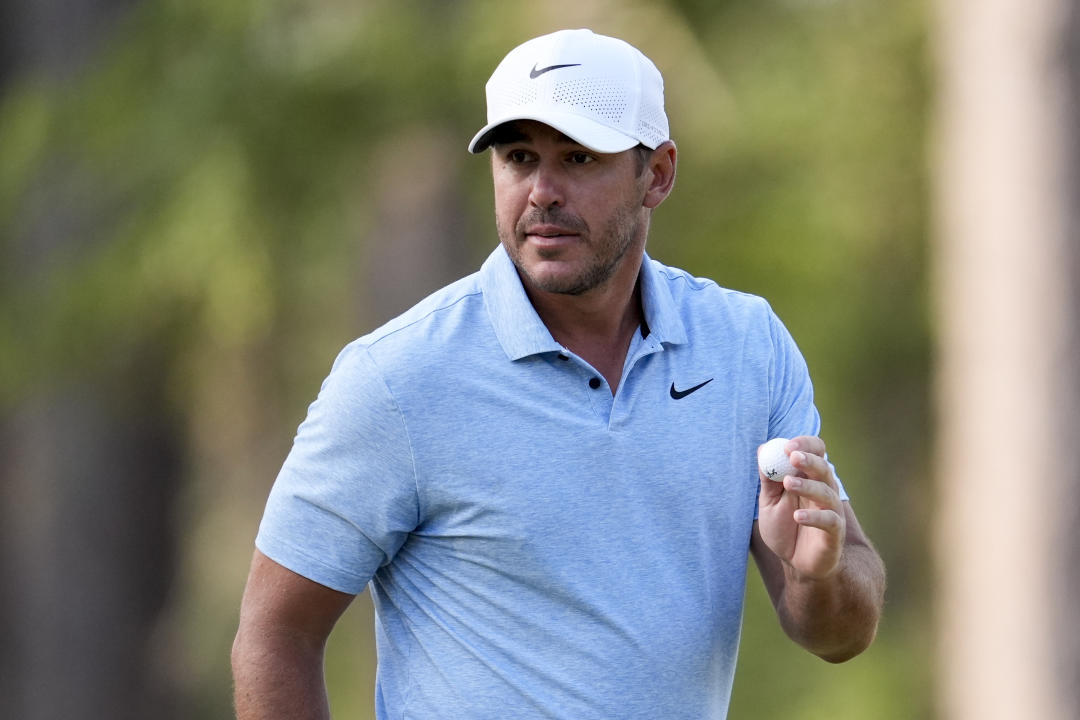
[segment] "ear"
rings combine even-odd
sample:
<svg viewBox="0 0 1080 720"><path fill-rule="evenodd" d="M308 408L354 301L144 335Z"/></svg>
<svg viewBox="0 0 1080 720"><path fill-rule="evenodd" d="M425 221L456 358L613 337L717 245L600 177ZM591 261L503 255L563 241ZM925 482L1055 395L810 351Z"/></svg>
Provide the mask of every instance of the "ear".
<svg viewBox="0 0 1080 720"><path fill-rule="evenodd" d="M656 148L651 155L647 168L650 174L643 205L650 209L659 206L670 193L675 182L677 159L677 150L673 141L667 140Z"/></svg>

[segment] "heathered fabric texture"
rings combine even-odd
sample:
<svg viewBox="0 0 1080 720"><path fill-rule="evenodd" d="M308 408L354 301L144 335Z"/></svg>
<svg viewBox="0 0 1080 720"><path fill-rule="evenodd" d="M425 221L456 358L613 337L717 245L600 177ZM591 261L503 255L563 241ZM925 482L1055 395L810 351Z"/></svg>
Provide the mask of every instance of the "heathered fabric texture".
<svg viewBox="0 0 1080 720"><path fill-rule="evenodd" d="M756 447L771 437L819 433L819 420L805 363L787 332L764 301L645 259L640 280L648 334L634 341L615 397L597 371L553 340L529 302L512 264L500 246L478 272L434 294L400 317L345 347L302 425L269 499L256 544L267 556L320 584L354 594L370 583L377 611L377 717L458 720L557 718L572 720L723 718L727 711L739 639L749 541L757 505ZM677 400L672 395L709 380L703 387Z"/></svg>

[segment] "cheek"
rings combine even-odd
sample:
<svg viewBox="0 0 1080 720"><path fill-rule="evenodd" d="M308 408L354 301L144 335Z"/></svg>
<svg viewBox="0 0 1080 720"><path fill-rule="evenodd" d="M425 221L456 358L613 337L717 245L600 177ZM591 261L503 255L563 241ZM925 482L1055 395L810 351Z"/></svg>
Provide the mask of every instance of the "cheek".
<svg viewBox="0 0 1080 720"><path fill-rule="evenodd" d="M494 199L494 210L496 229L500 239L506 240L514 234L518 218L518 214L513 209L512 205L509 200L496 192Z"/></svg>
<svg viewBox="0 0 1080 720"><path fill-rule="evenodd" d="M497 228L501 233L505 228L514 228L514 222L510 217L510 213L507 208L507 203L502 200L497 193L494 199L494 211Z"/></svg>
<svg viewBox="0 0 1080 720"><path fill-rule="evenodd" d="M512 229L521 215L527 202L527 195L524 195L514 187L505 184L501 185L496 183L494 191L494 209L497 220L506 227Z"/></svg>

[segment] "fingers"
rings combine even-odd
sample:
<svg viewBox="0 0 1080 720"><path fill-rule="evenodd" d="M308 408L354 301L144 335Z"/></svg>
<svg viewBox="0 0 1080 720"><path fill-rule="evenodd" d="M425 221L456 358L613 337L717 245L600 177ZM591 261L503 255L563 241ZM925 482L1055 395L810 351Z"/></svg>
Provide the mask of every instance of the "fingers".
<svg viewBox="0 0 1080 720"><path fill-rule="evenodd" d="M801 451L794 451L789 456L792 465L802 474L808 477L828 483L830 480L835 481L832 477L832 470L827 461L821 456Z"/></svg>
<svg viewBox="0 0 1080 720"><path fill-rule="evenodd" d="M763 499L779 500L787 491L821 508L840 514L842 505L839 493L839 485L831 465L825 458L825 443L821 438L814 436L799 436L789 441L785 449L789 452L789 459L797 474L787 476L780 482L769 482L767 477L759 472L761 483L760 487ZM814 522L808 524L819 525Z"/></svg>
<svg viewBox="0 0 1080 720"><path fill-rule="evenodd" d="M790 451L801 451L822 457L826 455L826 447L824 442L820 437L814 436L799 436L791 440L787 446Z"/></svg>
<svg viewBox="0 0 1080 720"><path fill-rule="evenodd" d="M821 510L801 509L794 512L794 520L800 525L811 527L830 532L834 534L839 534L843 527L842 517L836 512L832 510Z"/></svg>
<svg viewBox="0 0 1080 720"><path fill-rule="evenodd" d="M807 477L788 476L783 479L783 488L818 507L838 511L841 506L839 494L834 486L829 483Z"/></svg>
<svg viewBox="0 0 1080 720"><path fill-rule="evenodd" d="M807 477L823 482L838 491L838 484L831 465L825 458L825 444L817 437L803 436L792 441L792 445L798 444L798 449L792 450L789 454L789 458L792 464L799 472Z"/></svg>
<svg viewBox="0 0 1080 720"><path fill-rule="evenodd" d="M790 476L784 478L783 485L784 489L807 501L818 509L825 510L838 518L842 504L838 484L831 466L822 456L799 450L793 452L789 455L792 464L802 477ZM813 521L805 523L819 527L830 525L832 521L819 519L817 515L810 515Z"/></svg>

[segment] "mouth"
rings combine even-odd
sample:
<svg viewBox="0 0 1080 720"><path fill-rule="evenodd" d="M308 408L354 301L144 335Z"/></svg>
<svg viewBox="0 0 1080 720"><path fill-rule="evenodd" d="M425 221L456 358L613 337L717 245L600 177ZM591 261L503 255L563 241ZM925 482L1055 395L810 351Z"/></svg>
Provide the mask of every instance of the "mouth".
<svg viewBox="0 0 1080 720"><path fill-rule="evenodd" d="M538 225L527 228L524 234L525 239L539 245L545 246L562 244L573 241L579 237L579 232L558 226L550 225Z"/></svg>

